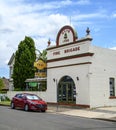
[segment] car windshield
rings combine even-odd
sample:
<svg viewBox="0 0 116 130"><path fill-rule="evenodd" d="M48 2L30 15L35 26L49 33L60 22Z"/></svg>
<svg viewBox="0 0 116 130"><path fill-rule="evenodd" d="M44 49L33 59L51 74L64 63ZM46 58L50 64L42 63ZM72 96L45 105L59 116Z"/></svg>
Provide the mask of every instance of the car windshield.
<svg viewBox="0 0 116 130"><path fill-rule="evenodd" d="M26 95L27 99L34 100L40 100L40 98L38 96L34 95L27 95L27 97Z"/></svg>

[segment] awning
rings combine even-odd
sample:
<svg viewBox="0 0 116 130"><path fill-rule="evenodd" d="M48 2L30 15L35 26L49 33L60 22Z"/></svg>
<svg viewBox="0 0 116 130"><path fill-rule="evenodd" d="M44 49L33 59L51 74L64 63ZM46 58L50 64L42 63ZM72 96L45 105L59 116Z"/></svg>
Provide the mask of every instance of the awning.
<svg viewBox="0 0 116 130"><path fill-rule="evenodd" d="M34 78L30 79L26 79L25 82L36 82L47 81L47 78Z"/></svg>

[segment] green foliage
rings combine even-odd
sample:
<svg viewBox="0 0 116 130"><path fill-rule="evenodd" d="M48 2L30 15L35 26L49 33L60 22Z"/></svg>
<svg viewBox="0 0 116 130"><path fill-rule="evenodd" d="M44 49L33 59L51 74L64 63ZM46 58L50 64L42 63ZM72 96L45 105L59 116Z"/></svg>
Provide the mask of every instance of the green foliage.
<svg viewBox="0 0 116 130"><path fill-rule="evenodd" d="M0 77L0 92L4 87L4 83L2 79Z"/></svg>
<svg viewBox="0 0 116 130"><path fill-rule="evenodd" d="M44 61L45 63L47 60L47 51L45 50L42 51L42 54L38 49L39 55L37 55L37 59L40 59Z"/></svg>
<svg viewBox="0 0 116 130"><path fill-rule="evenodd" d="M0 100L3 101L10 101L10 99L4 94L0 94Z"/></svg>
<svg viewBox="0 0 116 130"><path fill-rule="evenodd" d="M0 104L3 105L10 106L11 101L1 101Z"/></svg>
<svg viewBox="0 0 116 130"><path fill-rule="evenodd" d="M18 49L15 54L15 60L13 72L13 76L14 88L17 89L25 90L26 84L25 85L25 80L28 78L33 78L34 76L34 62L36 58L35 49L35 44L32 38L26 36L24 40L19 43Z"/></svg>

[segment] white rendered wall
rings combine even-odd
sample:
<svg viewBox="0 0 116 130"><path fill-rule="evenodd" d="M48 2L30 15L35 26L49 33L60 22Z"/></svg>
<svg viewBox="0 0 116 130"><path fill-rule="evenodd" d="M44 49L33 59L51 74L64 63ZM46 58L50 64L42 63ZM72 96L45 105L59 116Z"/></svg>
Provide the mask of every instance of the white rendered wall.
<svg viewBox="0 0 116 130"><path fill-rule="evenodd" d="M53 81L53 79L57 79L57 84L62 77L67 75L71 77L74 81L76 88L76 104L85 105L89 105L89 88L87 73L88 75L88 66L90 65L79 65L77 66L69 67L55 68L51 70L48 69L48 76L49 74L47 81L48 81L47 85L48 85L47 93L49 94L48 99L49 101L57 103L55 102L57 102L56 97L57 97L56 95L57 91L56 86L56 82ZM76 77L80 78L79 79L78 81Z"/></svg>
<svg viewBox="0 0 116 130"><path fill-rule="evenodd" d="M88 77L90 82L90 101L91 107L110 106L116 106L116 99L111 99L109 98L110 96L109 82L109 78L111 77L115 78L115 85L116 83L116 51L114 50L106 49L92 46L91 48L91 52L92 51L95 53L92 59L92 65L91 65ZM116 92L116 85L115 87L115 94Z"/></svg>
<svg viewBox="0 0 116 130"><path fill-rule="evenodd" d="M69 76L73 79L76 86L76 104L83 105L90 105L89 87L89 83L88 76L87 76L89 72L89 66L91 65L87 63L91 61L91 56L85 56L76 58L68 59L61 60L55 61L55 60L56 59L64 57L72 56L82 54L88 53L89 52L89 48L91 43L90 39L87 39L84 41L79 42L81 43L69 44L65 46L62 46L51 49L48 48L47 55L48 59L47 68L47 89L48 101L56 103L57 101L57 87L56 87L60 79L64 76ZM78 48L79 46L79 50L66 53L65 52L64 54L65 50L72 48ZM54 60L54 61L50 62L48 61L53 60ZM77 78L78 76L79 80L77 80ZM53 79L55 79L55 83L54 81Z"/></svg>

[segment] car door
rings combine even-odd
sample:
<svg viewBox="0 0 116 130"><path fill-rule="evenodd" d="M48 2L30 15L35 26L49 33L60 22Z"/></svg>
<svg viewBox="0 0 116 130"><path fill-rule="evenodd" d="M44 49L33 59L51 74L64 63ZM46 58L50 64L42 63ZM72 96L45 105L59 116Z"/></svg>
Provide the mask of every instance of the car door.
<svg viewBox="0 0 116 130"><path fill-rule="evenodd" d="M24 104L24 98L22 97L25 97L21 94L19 94L17 98L17 107L23 108Z"/></svg>

